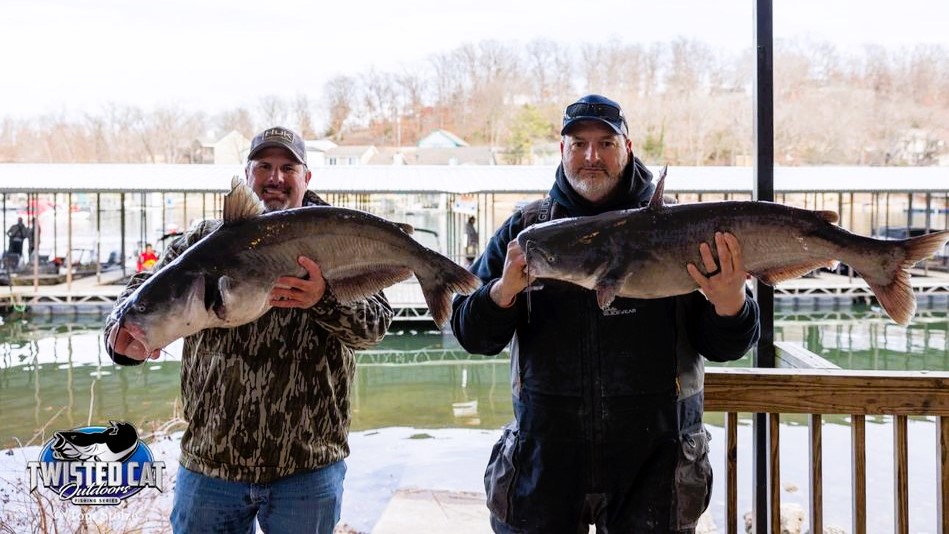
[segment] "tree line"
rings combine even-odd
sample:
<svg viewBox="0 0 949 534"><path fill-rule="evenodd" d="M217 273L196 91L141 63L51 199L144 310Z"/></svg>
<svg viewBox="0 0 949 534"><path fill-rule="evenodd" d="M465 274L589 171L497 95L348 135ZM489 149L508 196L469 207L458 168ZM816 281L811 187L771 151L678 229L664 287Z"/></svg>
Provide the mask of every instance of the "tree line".
<svg viewBox="0 0 949 534"><path fill-rule="evenodd" d="M133 105L114 104L79 117L53 114L27 119L4 118L0 124L0 162L194 162L195 140L212 131L222 135L234 129L249 138L262 127L280 123L297 129L308 139L327 137L338 143L411 146L434 129L448 129L475 145L496 146L507 164L530 163L533 150L556 146L563 106L589 91L606 95L624 104L635 151L649 162L677 165L749 165L752 149L752 83L754 66L752 52L726 53L694 40L680 38L669 42L646 44L605 43L571 45L540 39L523 44L487 40L431 55L421 65L389 71L372 68L360 73L337 75L325 83L320 93L300 93L295 99L264 95L253 106L231 109L214 114L171 107L144 110ZM945 151L949 110L949 53L941 44L895 49L870 44L859 50L843 52L826 42L796 39L774 43L775 161L783 165L851 164L866 165L932 165Z"/></svg>

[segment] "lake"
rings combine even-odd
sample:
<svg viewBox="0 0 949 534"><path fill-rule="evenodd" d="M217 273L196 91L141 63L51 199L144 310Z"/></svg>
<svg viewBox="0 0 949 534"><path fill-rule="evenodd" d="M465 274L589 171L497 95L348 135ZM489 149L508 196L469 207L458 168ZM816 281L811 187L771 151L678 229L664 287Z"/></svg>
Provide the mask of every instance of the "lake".
<svg viewBox="0 0 949 534"><path fill-rule="evenodd" d="M0 326L0 445L4 450L22 444L41 445L55 430L105 423L112 419L131 421L144 434L180 415L179 384L180 360L170 356L135 367L115 367L103 349L99 335L104 316L10 316ZM493 358L468 355L448 332L403 330L393 330L377 348L359 353L353 400L353 432L389 427L498 429L511 419L508 354ZM794 342L847 369L949 370L949 314L944 310L923 310L909 327L898 326L869 309L849 309L808 312L780 312L775 319L775 340ZM911 532L934 531L935 461L935 432L932 420L921 419L910 421ZM849 527L849 419L844 416L827 417L824 430L825 524ZM872 532L892 524L892 433L888 418L868 418L868 495ZM807 503L806 425L804 417L782 417L782 501ZM721 414L707 414L706 421L713 433L713 461L717 475L712 506L719 526L724 505L724 437ZM739 429L740 511L750 510L750 425L744 420ZM728 366L750 366L748 356Z"/></svg>

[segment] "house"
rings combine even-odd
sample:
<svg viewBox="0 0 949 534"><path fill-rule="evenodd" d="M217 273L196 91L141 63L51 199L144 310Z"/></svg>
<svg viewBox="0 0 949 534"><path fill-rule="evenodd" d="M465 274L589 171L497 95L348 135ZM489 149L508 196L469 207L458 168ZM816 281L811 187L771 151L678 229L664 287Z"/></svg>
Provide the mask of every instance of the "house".
<svg viewBox="0 0 949 534"><path fill-rule="evenodd" d="M461 146L459 147L419 147L404 153L404 162L408 165L498 165L497 151L490 146Z"/></svg>
<svg viewBox="0 0 949 534"><path fill-rule="evenodd" d="M466 147L470 145L458 136L446 130L438 129L419 140L417 144L418 148L449 148Z"/></svg>
<svg viewBox="0 0 949 534"><path fill-rule="evenodd" d="M378 154L378 150L373 146L369 145L361 145L357 146L337 146L326 151L325 154L325 161L326 165L334 166L359 165L367 165L374 156Z"/></svg>
<svg viewBox="0 0 949 534"><path fill-rule="evenodd" d="M371 165L498 165L497 151L487 146L443 148L397 147L389 146L379 148L366 164Z"/></svg>
<svg viewBox="0 0 949 534"><path fill-rule="evenodd" d="M332 141L327 139L320 139L316 140L305 140L307 163L309 167L313 167L326 165L326 153L329 151L338 147L338 145Z"/></svg>
<svg viewBox="0 0 949 534"><path fill-rule="evenodd" d="M207 136L193 141L190 153L191 163L200 164L215 164L219 165L238 164L244 164L251 142L236 130L232 130L222 137Z"/></svg>

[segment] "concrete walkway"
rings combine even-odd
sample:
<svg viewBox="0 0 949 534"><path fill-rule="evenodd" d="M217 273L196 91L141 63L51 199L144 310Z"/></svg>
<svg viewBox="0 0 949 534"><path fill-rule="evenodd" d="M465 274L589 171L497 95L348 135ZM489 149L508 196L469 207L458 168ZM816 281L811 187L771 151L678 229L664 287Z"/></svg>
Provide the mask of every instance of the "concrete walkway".
<svg viewBox="0 0 949 534"><path fill-rule="evenodd" d="M472 492L413 489L399 489L393 496L373 530L371 534L401 534L418 532L456 534L492 534L489 522L489 513L485 505L485 495Z"/></svg>

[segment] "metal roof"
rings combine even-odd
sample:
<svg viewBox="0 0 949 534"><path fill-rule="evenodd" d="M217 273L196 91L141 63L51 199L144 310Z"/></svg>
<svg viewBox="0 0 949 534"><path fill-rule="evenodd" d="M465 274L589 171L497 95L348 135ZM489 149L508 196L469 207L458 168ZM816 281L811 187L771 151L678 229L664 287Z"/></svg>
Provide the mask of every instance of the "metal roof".
<svg viewBox="0 0 949 534"><path fill-rule="evenodd" d="M0 164L0 193L39 192L224 192L229 186L231 176L244 173L241 165L66 164L14 164ZM374 165L370 166L314 166L310 188L322 193L417 193L436 192L459 193L542 193L548 191L553 181L555 166L457 166ZM868 167L823 166L819 167L775 167L775 192L874 192L949 192L949 167ZM669 168L666 191L682 193L715 192L750 192L753 184L752 167L682 167ZM657 175L659 166L650 166Z"/></svg>

